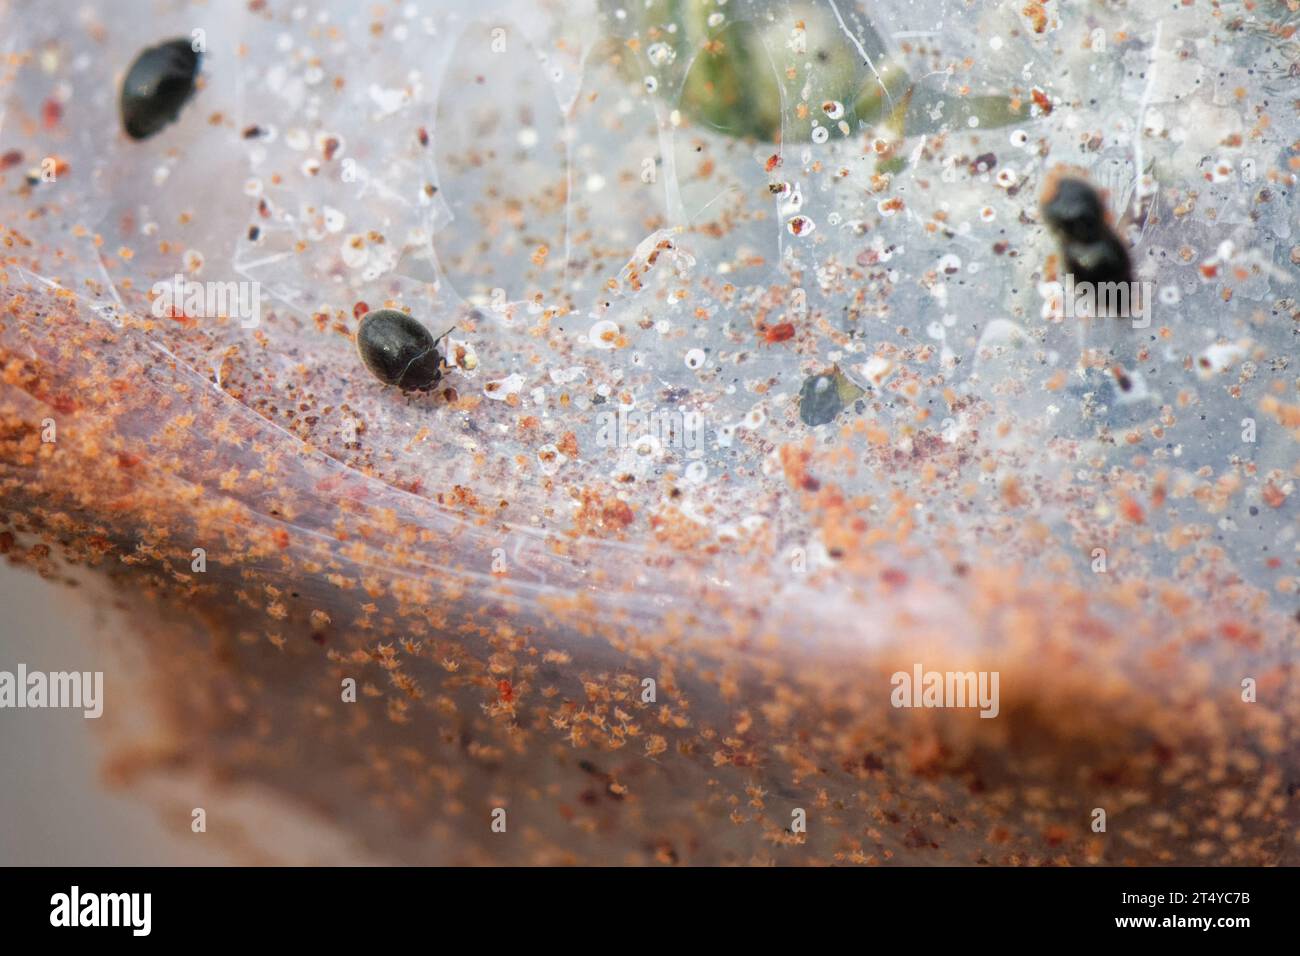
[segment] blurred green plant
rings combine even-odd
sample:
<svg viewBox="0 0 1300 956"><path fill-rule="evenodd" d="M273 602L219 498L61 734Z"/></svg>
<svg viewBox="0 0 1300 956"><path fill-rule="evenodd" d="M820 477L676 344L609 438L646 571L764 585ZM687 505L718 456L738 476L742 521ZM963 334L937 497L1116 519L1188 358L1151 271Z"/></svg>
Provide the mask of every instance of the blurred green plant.
<svg viewBox="0 0 1300 956"><path fill-rule="evenodd" d="M734 137L770 142L806 142L811 138L814 118L825 125L822 103L843 103L843 120L852 131L858 124L883 127L898 138L966 126L973 115L983 128L995 128L1025 120L1026 114L1007 95L959 96L917 81L887 53L885 45L868 25L859 39L875 67L862 63L858 52L823 5L795 4L780 17L766 23L717 21L720 9L694 0L669 0L663 7L653 6L654 22L646 22L641 41L669 43L687 74L676 97L670 84L660 84L657 94L669 98L686 119ZM782 88L799 77L810 84L807 108L800 110L801 97L783 106ZM670 35L662 26L670 22L678 28Z"/></svg>

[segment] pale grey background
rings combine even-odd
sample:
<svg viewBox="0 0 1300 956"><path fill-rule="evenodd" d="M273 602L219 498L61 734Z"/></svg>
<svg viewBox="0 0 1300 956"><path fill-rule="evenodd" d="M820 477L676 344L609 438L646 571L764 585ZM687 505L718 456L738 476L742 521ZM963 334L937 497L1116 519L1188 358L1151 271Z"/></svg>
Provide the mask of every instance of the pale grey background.
<svg viewBox="0 0 1300 956"><path fill-rule="evenodd" d="M110 790L100 781L100 768L106 753L104 732L78 710L0 710L0 865L167 865L226 861L200 836L190 836L164 825L157 810L130 794ZM14 671L20 662L32 670L105 670L105 707L114 705L110 657L114 616L94 609L87 594L45 581L32 572L0 562L0 670Z"/></svg>

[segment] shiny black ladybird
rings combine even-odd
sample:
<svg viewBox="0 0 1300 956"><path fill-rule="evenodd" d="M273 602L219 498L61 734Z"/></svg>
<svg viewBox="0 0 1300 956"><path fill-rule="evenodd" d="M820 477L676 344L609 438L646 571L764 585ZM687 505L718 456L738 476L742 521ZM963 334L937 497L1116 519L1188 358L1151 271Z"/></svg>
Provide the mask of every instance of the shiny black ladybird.
<svg viewBox="0 0 1300 956"><path fill-rule="evenodd" d="M146 49L139 54L128 70L121 89L120 109L123 128L132 139L141 140L148 138L176 119L184 105L194 92L201 56L193 47L190 39L174 39Z"/></svg>
<svg viewBox="0 0 1300 956"><path fill-rule="evenodd" d="M430 332L409 314L393 309L384 309L366 313L362 320L356 336L357 351L363 362L375 377L385 384L394 385L403 390L423 390L433 387L442 378L443 356Z"/></svg>

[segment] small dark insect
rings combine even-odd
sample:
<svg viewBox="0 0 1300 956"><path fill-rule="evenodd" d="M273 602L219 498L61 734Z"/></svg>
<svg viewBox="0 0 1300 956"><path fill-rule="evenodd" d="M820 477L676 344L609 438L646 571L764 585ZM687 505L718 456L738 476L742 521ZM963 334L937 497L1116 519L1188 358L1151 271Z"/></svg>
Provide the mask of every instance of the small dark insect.
<svg viewBox="0 0 1300 956"><path fill-rule="evenodd" d="M123 82L120 99L120 111L124 129L131 138L139 140L148 138L176 119L185 103L193 93L201 56L193 48L189 39L175 39L144 50L133 62Z"/></svg>
<svg viewBox="0 0 1300 956"><path fill-rule="evenodd" d="M420 323L408 314L394 309L382 309L365 313L356 336L358 354L368 369L383 383L393 385L405 391L429 389L438 383L443 374L443 355L431 333Z"/></svg>
<svg viewBox="0 0 1300 956"><path fill-rule="evenodd" d="M1104 205L1101 197L1089 183L1077 178L1063 177L1050 183L1042 201L1042 214L1061 245L1066 272L1073 275L1076 283L1114 283L1131 281L1131 263L1125 244L1106 222Z"/></svg>

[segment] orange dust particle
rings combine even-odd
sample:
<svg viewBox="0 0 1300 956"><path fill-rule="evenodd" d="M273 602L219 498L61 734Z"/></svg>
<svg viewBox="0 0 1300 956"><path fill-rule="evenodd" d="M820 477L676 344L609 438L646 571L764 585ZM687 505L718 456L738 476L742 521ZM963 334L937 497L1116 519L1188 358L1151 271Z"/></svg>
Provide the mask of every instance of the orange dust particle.
<svg viewBox="0 0 1300 956"><path fill-rule="evenodd" d="M56 127L60 122L63 116L63 107L57 100L50 98L45 101L42 108L42 117L45 130L50 130Z"/></svg>

